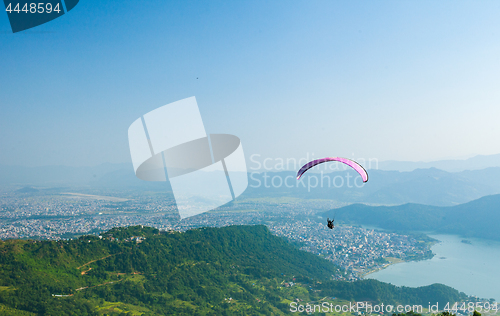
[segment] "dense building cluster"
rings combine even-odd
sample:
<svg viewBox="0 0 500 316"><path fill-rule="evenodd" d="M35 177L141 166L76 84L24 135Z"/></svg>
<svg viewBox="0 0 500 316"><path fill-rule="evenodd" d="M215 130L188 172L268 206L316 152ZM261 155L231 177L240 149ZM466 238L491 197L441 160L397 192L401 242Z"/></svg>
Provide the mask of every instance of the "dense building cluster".
<svg viewBox="0 0 500 316"><path fill-rule="evenodd" d="M326 228L325 224L315 221L308 220L300 222L296 222L291 225L282 223L269 225L270 230L276 235L285 237L302 245L301 249L323 256L345 270L345 278L351 280L359 279L362 275L389 264L381 258L396 258L402 260L410 260L427 256L430 251L426 246L412 237L393 233L386 233L360 227L344 226L338 226L331 230Z"/></svg>
<svg viewBox="0 0 500 316"><path fill-rule="evenodd" d="M173 199L153 194L139 194L129 199L92 195L62 194L21 194L15 191L2 192L0 203L0 239L17 238L29 238L58 240L72 238L85 234L97 234L115 227L144 225L160 229L181 231L204 226L219 227L231 225L266 225L272 233L300 244L302 249L322 256L339 266L344 272L342 279L356 280L368 272L381 268L388 263L383 258L395 258L406 260L422 258L430 254L429 247L409 236L344 225L336 226L332 231L326 227L326 223L318 214L341 205L332 201L307 201L290 198L281 200L265 199L246 200L238 203L229 204L212 211L180 221Z"/></svg>
<svg viewBox="0 0 500 316"><path fill-rule="evenodd" d="M110 198L91 195L57 194L20 194L16 192L2 192L0 200L0 239L17 238L63 239L82 234L96 234L118 226L147 225L163 229L171 228L170 222L177 219L175 204L171 200L164 198L156 198L149 195L135 199Z"/></svg>

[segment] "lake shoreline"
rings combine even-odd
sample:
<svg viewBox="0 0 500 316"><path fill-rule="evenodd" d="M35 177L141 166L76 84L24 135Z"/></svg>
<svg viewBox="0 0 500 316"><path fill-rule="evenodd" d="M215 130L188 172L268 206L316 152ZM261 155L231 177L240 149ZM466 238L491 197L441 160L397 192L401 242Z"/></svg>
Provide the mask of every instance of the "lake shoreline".
<svg viewBox="0 0 500 316"><path fill-rule="evenodd" d="M439 241L430 246L433 254L433 258L417 261L413 260L399 262L405 264L398 264L390 263L362 275L363 279L374 279L399 286L418 287L438 283L444 284L465 293L488 299L493 298L497 300L500 299L500 291L495 280L500 280L500 273L497 267L497 263L500 259L500 243L486 239L468 238L468 243L462 242L463 237L458 235L436 234L428 236ZM474 259L481 258L481 260Z"/></svg>
<svg viewBox="0 0 500 316"><path fill-rule="evenodd" d="M400 261L390 262L385 264L381 267L376 268L364 273L360 275L361 278L365 278L365 276L381 271L393 265L404 263L415 262L429 260L433 259L435 256L435 254L432 254L434 255L430 258L427 258L415 260L404 260L396 258L392 258L390 259L395 259ZM386 259L388 258L383 258Z"/></svg>

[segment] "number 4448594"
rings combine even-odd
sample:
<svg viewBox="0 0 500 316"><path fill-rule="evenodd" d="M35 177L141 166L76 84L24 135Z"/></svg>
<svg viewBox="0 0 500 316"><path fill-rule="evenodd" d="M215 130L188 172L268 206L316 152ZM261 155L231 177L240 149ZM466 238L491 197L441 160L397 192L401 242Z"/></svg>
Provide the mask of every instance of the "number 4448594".
<svg viewBox="0 0 500 316"><path fill-rule="evenodd" d="M10 13L14 12L21 13L21 12L28 13L50 13L55 12L60 13L61 10L58 3L57 3L54 8L51 3L25 3L23 7L21 8L19 3L18 3L13 7L12 3L9 3L7 7L6 6L6 11Z"/></svg>
<svg viewBox="0 0 500 316"><path fill-rule="evenodd" d="M493 303L485 302L472 302L466 303L464 302L460 304L459 303L455 303L452 307L450 307L450 303L447 303L443 310L452 313L456 313L457 311L470 312L479 311L477 312L486 311L484 312L492 311L497 312L498 310L498 304L497 302Z"/></svg>

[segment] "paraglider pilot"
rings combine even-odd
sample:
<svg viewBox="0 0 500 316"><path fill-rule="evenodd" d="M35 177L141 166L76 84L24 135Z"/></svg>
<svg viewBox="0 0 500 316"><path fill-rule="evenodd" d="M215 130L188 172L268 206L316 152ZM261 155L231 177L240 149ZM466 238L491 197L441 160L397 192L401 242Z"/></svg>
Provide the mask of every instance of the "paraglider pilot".
<svg viewBox="0 0 500 316"><path fill-rule="evenodd" d="M329 220L329 218L327 218L327 222L328 222L327 224L328 228L333 229L334 227L334 223L333 225L334 219L333 220Z"/></svg>

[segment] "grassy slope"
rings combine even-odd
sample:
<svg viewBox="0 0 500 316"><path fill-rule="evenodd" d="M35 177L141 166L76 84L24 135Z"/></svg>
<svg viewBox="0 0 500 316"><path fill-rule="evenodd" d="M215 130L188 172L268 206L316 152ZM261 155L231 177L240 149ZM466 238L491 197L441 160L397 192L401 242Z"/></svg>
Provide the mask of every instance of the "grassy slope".
<svg viewBox="0 0 500 316"><path fill-rule="evenodd" d="M339 283L317 283L329 279L337 270L331 263L311 254L300 251L281 239L272 235L265 226L235 226L220 228L204 228L181 233L159 233L156 229L138 226L134 227L114 229L105 234L103 240L87 236L74 241L40 242L13 240L0 243L0 310L6 314L21 311L41 315L98 315L127 313L131 315L239 315L257 315L284 314L289 308L288 303L298 298L314 301L328 293L354 300L361 292L363 297L404 299L405 295L413 299L415 293L408 295L399 293L397 289L377 285L381 282L357 283L347 287ZM141 242L130 241L130 236L141 236L147 238ZM284 282L296 282L293 287L284 287ZM459 293L446 286L444 292ZM364 290L368 283L371 287L368 292ZM56 297L51 294L71 296Z"/></svg>

